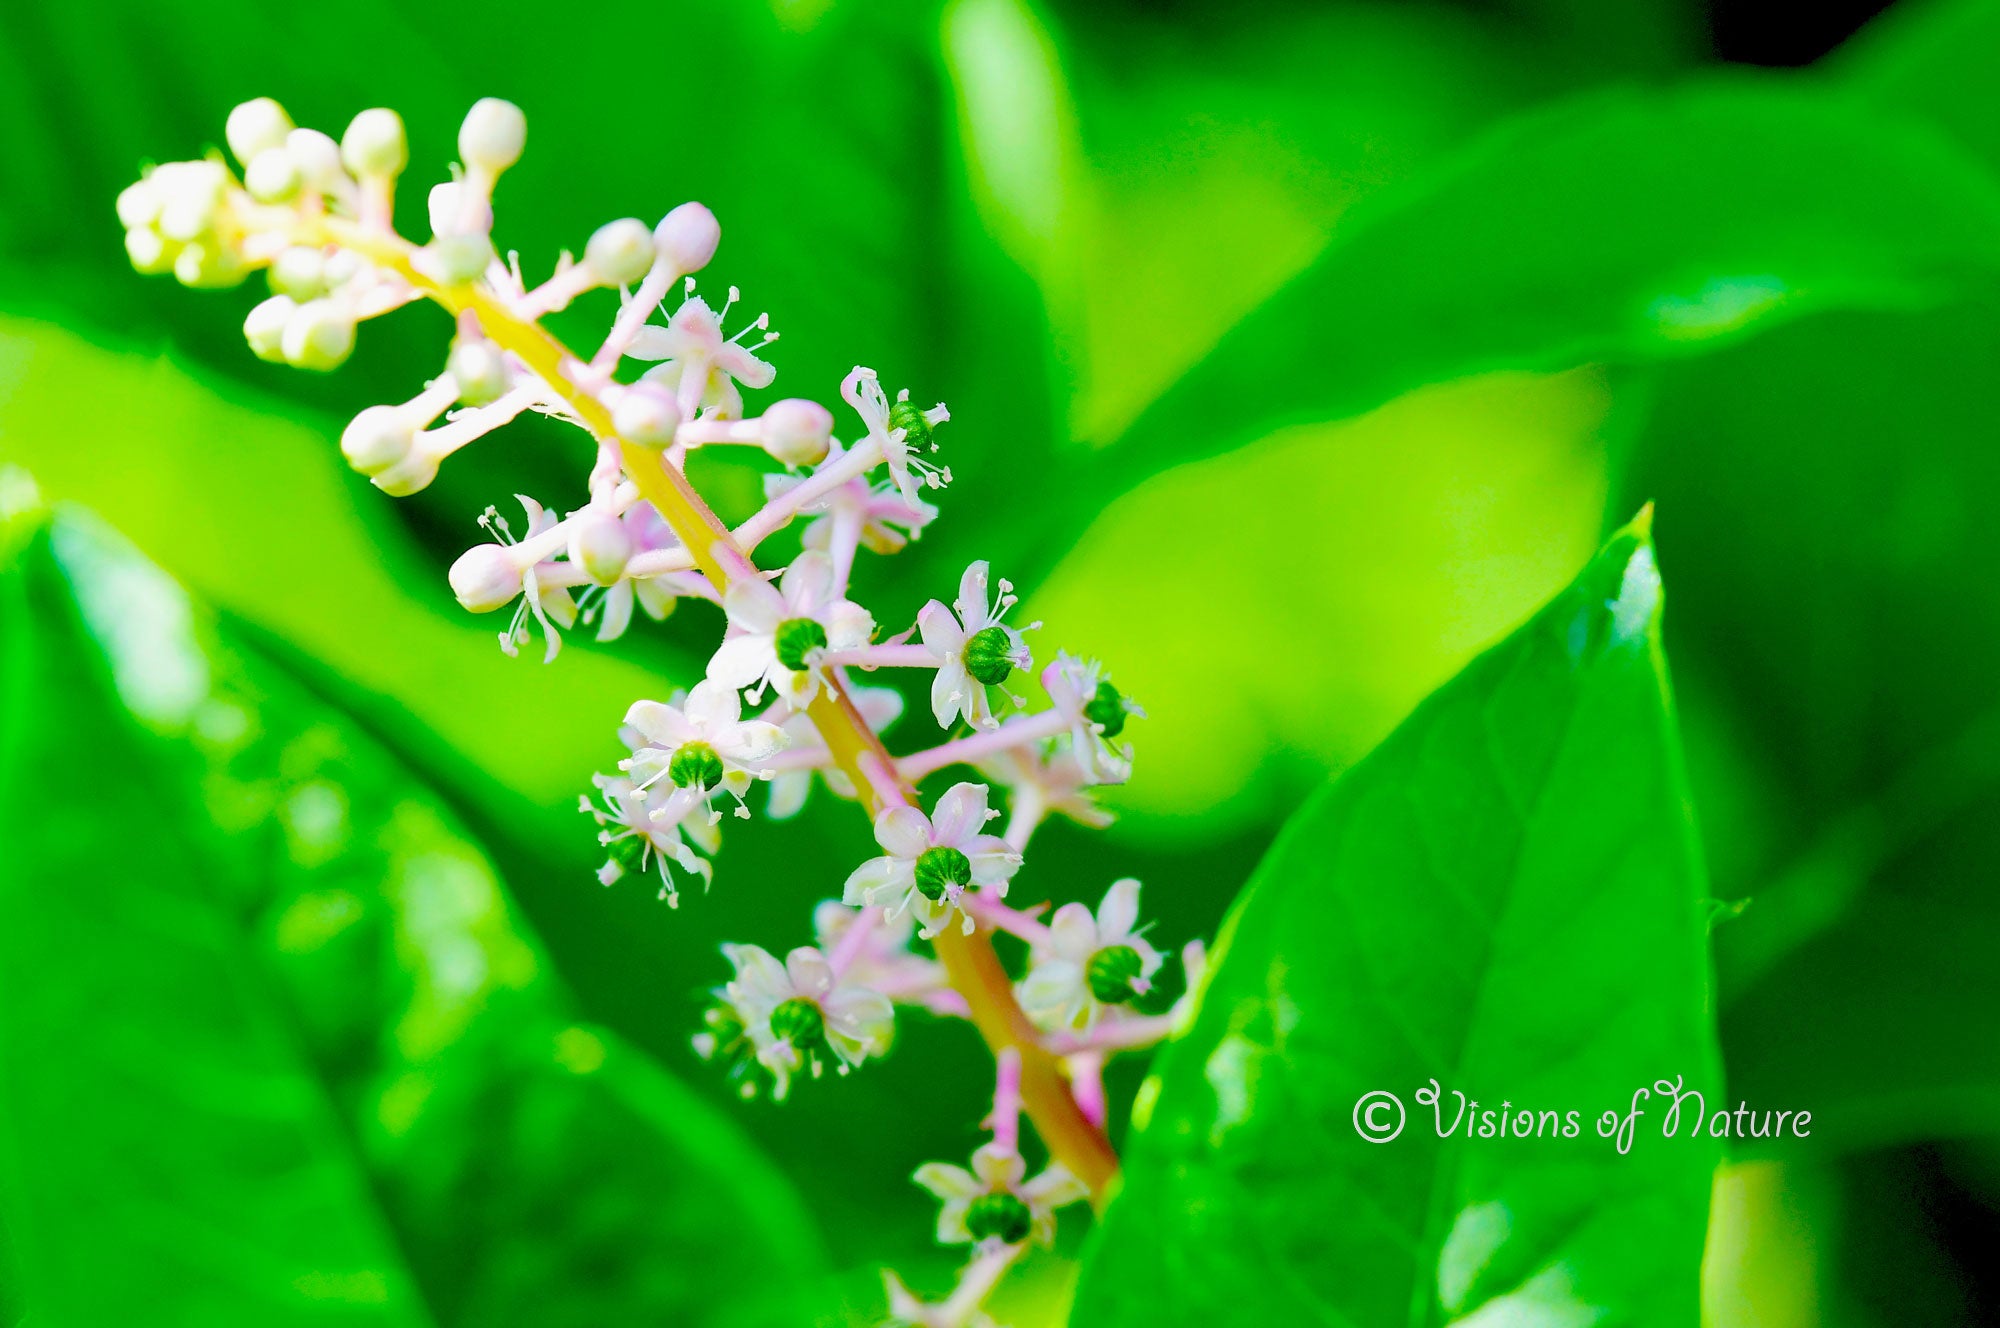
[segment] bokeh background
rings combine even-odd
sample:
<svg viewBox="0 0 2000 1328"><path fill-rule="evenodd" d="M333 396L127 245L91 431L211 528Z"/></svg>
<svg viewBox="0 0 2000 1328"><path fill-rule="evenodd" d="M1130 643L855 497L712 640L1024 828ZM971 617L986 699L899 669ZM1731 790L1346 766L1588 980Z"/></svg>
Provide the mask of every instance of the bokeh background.
<svg viewBox="0 0 2000 1328"><path fill-rule="evenodd" d="M1042 640L1103 657L1150 713L1109 833L1051 829L1022 888L1063 901L1139 875L1163 939L1209 934L1290 809L1575 574L1606 530L1654 500L1673 663L1716 899L1751 904L1717 928L1718 1009L1730 1082L1752 1100L1812 1109L1813 1140L1737 1160L1718 1183L1707 1298L1717 1326L2000 1323L2000 894L2000 580L1992 575L2000 250L2000 10L1967 0L1785 7L1754 0L1469 0L1460 4L762 0L654 5L300 8L24 2L0 12L0 453L10 514L39 494L86 510L34 544L0 617L9 689L0 877L0 1321L37 1324L345 1321L486 1324L869 1322L882 1262L934 1287L949 1269L909 1170L975 1145L987 1063L964 1029L908 1019L893 1057L779 1106L741 1102L687 1047L725 939L788 948L867 842L859 817L823 797L798 821L731 828L714 892L670 913L642 888L599 889L577 793L612 760L624 706L693 679L711 622L643 626L610 647L574 634L556 665L501 656L492 623L457 611L442 575L488 502L580 500L577 438L538 420L481 443L417 498L391 503L343 468L333 440L355 409L408 396L440 366L448 326L424 309L368 326L347 368L315 378L251 359L239 331L250 293L197 294L128 270L110 200L143 164L215 145L230 106L261 94L333 133L363 106L397 107L412 137L406 231L475 97L505 95L529 113L529 153L500 189L498 238L536 272L604 220L702 198L725 225L710 282L773 314L780 391L826 399L857 360L953 409L944 518L916 548L865 571L878 619L899 623L979 555L1022 584ZM1006 1293L1018 1323L1059 1322L1081 1222ZM290 1230L336 1233L354 1259L298 1312ZM1648 335L1584 325L1591 291L1654 295ZM755 504L755 468L700 457L697 479L727 513ZM1595 156L1533 155L1534 142L1633 123ZM71 1289L38 1306L32 1276L55 1250ZM1671 250L1692 233L1686 261L1634 272L1624 248ZM604 311L587 303L562 324L584 337Z"/></svg>

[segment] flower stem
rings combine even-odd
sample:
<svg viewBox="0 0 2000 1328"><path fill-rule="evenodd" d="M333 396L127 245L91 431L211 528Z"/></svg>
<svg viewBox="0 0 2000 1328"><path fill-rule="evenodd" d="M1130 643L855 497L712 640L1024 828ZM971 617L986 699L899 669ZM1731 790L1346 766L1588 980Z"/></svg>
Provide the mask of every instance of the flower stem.
<svg viewBox="0 0 2000 1328"><path fill-rule="evenodd" d="M536 322L520 318L501 301L473 285L437 283L414 268L409 242L325 219L316 224L342 244L391 269L455 316L470 310L489 339L516 356L557 394L595 439L617 442L628 475L678 536L697 566L719 590L737 579L766 586L731 533L682 474L655 453L618 437L608 408L576 381L590 376L589 366ZM1042 1047L1037 1030L1013 998L1012 984L984 928L966 936L948 927L934 942L952 984L966 999L976 1026L996 1054L1015 1048L1021 1059L1021 1101L1051 1154L1090 1189L1100 1207L1117 1172L1118 1159L1105 1134L1079 1109L1057 1060ZM897 797L914 804L910 788L895 777L893 761L844 688L831 671L806 711L839 768L850 777L871 821Z"/></svg>

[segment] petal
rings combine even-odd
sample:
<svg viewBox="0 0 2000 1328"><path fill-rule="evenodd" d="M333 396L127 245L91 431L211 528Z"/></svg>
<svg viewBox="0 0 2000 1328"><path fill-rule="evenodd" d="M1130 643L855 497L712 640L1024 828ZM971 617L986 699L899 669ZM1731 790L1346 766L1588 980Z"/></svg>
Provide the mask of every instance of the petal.
<svg viewBox="0 0 2000 1328"><path fill-rule="evenodd" d="M1084 1200L1089 1194L1088 1188L1060 1163L1051 1163L1044 1171L1018 1188L1017 1193L1032 1206L1053 1209Z"/></svg>
<svg viewBox="0 0 2000 1328"><path fill-rule="evenodd" d="M754 765L765 761L790 746L790 739L779 726L763 721L749 721L728 727L715 735L716 751L726 759L745 765Z"/></svg>
<svg viewBox="0 0 2000 1328"><path fill-rule="evenodd" d="M763 678L776 662L775 649L772 636L747 634L724 640L710 660L706 672L709 679L733 688L748 686Z"/></svg>
<svg viewBox="0 0 2000 1328"><path fill-rule="evenodd" d="M672 706L649 700L640 700L632 704L625 717L625 723L638 730L652 746L667 748L677 747L691 739L694 735L681 711Z"/></svg>
<svg viewBox="0 0 2000 1328"><path fill-rule="evenodd" d="M1080 964L1085 963L1100 946L1097 925L1088 907L1082 903L1070 902L1057 909L1049 924L1050 946L1054 953Z"/></svg>
<svg viewBox="0 0 2000 1328"><path fill-rule="evenodd" d="M914 883L913 867L909 861L890 856L869 859L853 871L844 884L842 902L850 906L860 906L870 902L868 896L889 887L911 888Z"/></svg>
<svg viewBox="0 0 2000 1328"><path fill-rule="evenodd" d="M793 610L806 616L813 616L829 601L834 572L830 556L815 550L807 550L794 559L780 581L780 590L785 601Z"/></svg>
<svg viewBox="0 0 2000 1328"><path fill-rule="evenodd" d="M1025 1164L1017 1151L990 1143L977 1149L972 1157L973 1171L990 1189L1015 1190L1025 1175Z"/></svg>
<svg viewBox="0 0 2000 1328"><path fill-rule="evenodd" d="M912 862L934 844L931 822L915 807L903 805L887 809L878 816L875 823L875 835L879 844L892 856Z"/></svg>
<svg viewBox="0 0 2000 1328"><path fill-rule="evenodd" d="M822 1004L828 1031L857 1043L870 1055L879 1055L886 1051L893 1036L895 1019L894 1008L888 997L866 987L848 986L836 989Z"/></svg>
<svg viewBox="0 0 2000 1328"><path fill-rule="evenodd" d="M833 602L827 611L826 622L830 648L838 650L856 648L867 644L874 634L875 624L871 614L863 607L849 600L841 599Z"/></svg>
<svg viewBox="0 0 2000 1328"><path fill-rule="evenodd" d="M758 946L725 944L722 948L725 956L736 970L736 977L726 986L729 993L755 1011L757 1019L767 1016L770 1009L793 994L785 968L768 952Z"/></svg>
<svg viewBox="0 0 2000 1328"><path fill-rule="evenodd" d="M683 704L684 712L693 725L710 734L726 726L735 724L741 715L741 703L735 688L709 679L696 684L690 691Z"/></svg>
<svg viewBox="0 0 2000 1328"><path fill-rule="evenodd" d="M619 581L608 590L602 603L602 614L596 638L599 642L610 642L619 639L629 627L635 599L635 583L628 578Z"/></svg>
<svg viewBox="0 0 2000 1328"><path fill-rule="evenodd" d="M931 696L934 717L941 728L950 729L966 703L970 681L963 667L955 659L944 664L937 670L932 683Z"/></svg>
<svg viewBox="0 0 2000 1328"><path fill-rule="evenodd" d="M941 659L961 651L967 635L950 609L938 600L931 600L920 610L917 621L920 634L926 648Z"/></svg>
<svg viewBox="0 0 2000 1328"><path fill-rule="evenodd" d="M1019 869L1022 863L1022 856L1010 848L1005 841L993 836L976 836L964 848L971 866L974 884L984 887L1003 887ZM1004 897L1004 888L996 892Z"/></svg>
<svg viewBox="0 0 2000 1328"><path fill-rule="evenodd" d="M753 583L738 582L731 585L724 595L723 604L730 623L748 632L768 635L774 633L783 616L783 610L772 598Z"/></svg>
<svg viewBox="0 0 2000 1328"><path fill-rule="evenodd" d="M628 357L644 361L658 361L672 358L675 342L669 328L655 324L648 324L641 327L632 339L625 353Z"/></svg>
<svg viewBox="0 0 2000 1328"><path fill-rule="evenodd" d="M786 971L793 989L801 995L819 1002L833 989L834 975L825 957L815 947L803 946L791 951L786 960Z"/></svg>
<svg viewBox="0 0 2000 1328"><path fill-rule="evenodd" d="M984 1192L984 1186L966 1169L950 1164L931 1162L918 1167L912 1177L914 1182L942 1200L968 1200Z"/></svg>
<svg viewBox="0 0 2000 1328"><path fill-rule="evenodd" d="M985 785L962 781L955 785L939 798L933 814L931 833L933 843L963 848L982 830L988 818L988 790Z"/></svg>
<svg viewBox="0 0 2000 1328"><path fill-rule="evenodd" d="M901 715L904 703L900 693L890 688L866 687L850 688L850 695L861 715L870 727L878 731L885 729Z"/></svg>
<svg viewBox="0 0 2000 1328"><path fill-rule="evenodd" d="M755 389L767 388L775 379L775 366L756 357L748 348L739 344L726 342L717 350L717 362L727 373L745 386Z"/></svg>
<svg viewBox="0 0 2000 1328"><path fill-rule="evenodd" d="M1037 962L1016 988L1022 1008L1032 1014L1061 1015L1081 999L1084 993L1084 969L1080 963L1066 958L1052 957Z"/></svg>
<svg viewBox="0 0 2000 1328"><path fill-rule="evenodd" d="M988 589L989 565L985 559L970 563L962 576L960 587L955 603L958 613L968 632L976 631L988 623L989 605Z"/></svg>
<svg viewBox="0 0 2000 1328"><path fill-rule="evenodd" d="M1124 878L1114 883L1107 892L1097 914L1098 932L1101 944L1109 945L1124 943L1131 934L1138 919L1140 882L1133 878Z"/></svg>
<svg viewBox="0 0 2000 1328"><path fill-rule="evenodd" d="M774 776L770 781L765 815L772 820L784 820L796 815L804 807L810 788L812 775L806 771L790 771Z"/></svg>

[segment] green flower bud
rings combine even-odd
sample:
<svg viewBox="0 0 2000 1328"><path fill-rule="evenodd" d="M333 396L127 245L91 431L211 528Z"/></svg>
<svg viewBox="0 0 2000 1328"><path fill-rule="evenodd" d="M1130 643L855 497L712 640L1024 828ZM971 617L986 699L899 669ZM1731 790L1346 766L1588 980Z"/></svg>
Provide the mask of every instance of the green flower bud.
<svg viewBox="0 0 2000 1328"><path fill-rule="evenodd" d="M482 406L490 403L505 393L509 385L509 372L503 352L492 342L483 338L469 338L456 341L446 363L458 391L460 402L468 406Z"/></svg>
<svg viewBox="0 0 2000 1328"><path fill-rule="evenodd" d="M322 251L306 246L294 246L280 251L266 274L273 293L291 297L295 301L310 300L326 293L326 260Z"/></svg>
<svg viewBox="0 0 2000 1328"><path fill-rule="evenodd" d="M779 662L785 667L794 671L804 671L808 666L807 656L810 651L824 648L829 642L824 626L816 620L808 618L794 618L782 621L775 632L775 651Z"/></svg>
<svg viewBox="0 0 2000 1328"><path fill-rule="evenodd" d="M806 1050L823 1043L825 1032L824 1018L818 1006L810 1000L800 997L794 997L779 1004L771 1013L770 1024L773 1036L790 1042L795 1049Z"/></svg>
<svg viewBox="0 0 2000 1328"><path fill-rule="evenodd" d="M958 849L946 845L928 848L918 859L914 867L915 883L919 891L928 899L935 901L943 899L949 887L955 886L962 889L970 885L972 877L971 865L966 855Z"/></svg>
<svg viewBox="0 0 2000 1328"><path fill-rule="evenodd" d="M348 170L357 177L394 177L402 172L408 161L407 141L402 120L392 109L376 108L362 111L350 123L340 143L342 159Z"/></svg>
<svg viewBox="0 0 2000 1328"><path fill-rule="evenodd" d="M584 262L594 276L607 286L635 285L645 278L658 254L651 229L637 219L627 218L608 223L593 233L586 247Z"/></svg>
<svg viewBox="0 0 2000 1328"><path fill-rule="evenodd" d="M477 279L494 260L495 254L490 236L483 234L453 234L436 237L423 251L424 263L430 273L445 284L460 284Z"/></svg>
<svg viewBox="0 0 2000 1328"><path fill-rule="evenodd" d="M244 328L246 339L252 351L258 358L275 363L283 363L285 359L282 347L284 329L297 307L293 299L285 295L275 295L255 305L246 318Z"/></svg>
<svg viewBox="0 0 2000 1328"><path fill-rule="evenodd" d="M179 242L168 240L152 227L135 227L126 231L126 246L128 257L136 271L148 275L159 275L172 271L182 246Z"/></svg>
<svg viewBox="0 0 2000 1328"><path fill-rule="evenodd" d="M669 763L668 776L679 788L708 790L720 784L725 772L722 760L716 751L706 743L697 741L686 743L676 750Z"/></svg>
<svg viewBox="0 0 2000 1328"><path fill-rule="evenodd" d="M1029 1237L1033 1228L1033 1216L1027 1204L1015 1194L1005 1191L996 1191L977 1196L970 1202L965 1219L966 1228L976 1242L995 1237L1010 1245L1021 1243Z"/></svg>
<svg viewBox="0 0 2000 1328"><path fill-rule="evenodd" d="M1086 964L1086 978L1093 996L1101 1002L1112 1005L1123 1004L1136 995L1133 983L1140 977L1143 965L1140 955L1132 946L1116 945L1098 949Z"/></svg>
<svg viewBox="0 0 2000 1328"><path fill-rule="evenodd" d="M330 301L319 299L301 304L287 323L282 338L282 349L286 360L295 367L325 371L338 367L353 350L356 325L340 313Z"/></svg>
<svg viewBox="0 0 2000 1328"><path fill-rule="evenodd" d="M620 395L613 413L614 428L622 439L648 448L665 448L673 442L682 418L673 394L654 384L641 382L627 387Z"/></svg>
<svg viewBox="0 0 2000 1328"><path fill-rule="evenodd" d="M225 126L225 138L233 154L246 166L264 151L283 147L294 125L280 103L268 97L259 97L237 105L228 115Z"/></svg>
<svg viewBox="0 0 2000 1328"><path fill-rule="evenodd" d="M1100 727L1105 738L1117 737L1124 728L1128 712L1122 696L1108 679L1099 682L1092 697L1083 705L1083 713L1086 718Z"/></svg>
<svg viewBox="0 0 2000 1328"><path fill-rule="evenodd" d="M478 100L469 111L460 129L458 143L461 160L468 166L496 175L515 164L523 153L526 131L525 116L518 106L504 100L489 97Z"/></svg>
<svg viewBox="0 0 2000 1328"><path fill-rule="evenodd" d="M964 647L963 662L968 674L981 684L996 685L1005 681L1014 667L1013 660L1014 645L1006 630L997 626L989 626L974 634Z"/></svg>
<svg viewBox="0 0 2000 1328"><path fill-rule="evenodd" d="M273 146L260 152L249 163L245 173L245 189L258 202L269 204L281 203L294 196L302 185L302 176L295 161L283 146Z"/></svg>
<svg viewBox="0 0 2000 1328"><path fill-rule="evenodd" d="M223 289L239 284L247 274L248 268L233 250L213 242L195 242L181 248L174 261L174 273L177 280L188 287L202 289Z"/></svg>
<svg viewBox="0 0 2000 1328"><path fill-rule="evenodd" d="M934 429L921 410L905 397L891 404L889 415L890 429L903 429L905 445L912 450L928 450L935 445Z"/></svg>

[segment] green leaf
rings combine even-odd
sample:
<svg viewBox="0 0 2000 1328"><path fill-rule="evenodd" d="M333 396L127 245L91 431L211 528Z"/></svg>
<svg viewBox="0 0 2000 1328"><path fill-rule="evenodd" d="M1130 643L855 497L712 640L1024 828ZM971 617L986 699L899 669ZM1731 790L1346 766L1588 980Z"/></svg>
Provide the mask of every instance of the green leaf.
<svg viewBox="0 0 2000 1328"><path fill-rule="evenodd" d="M1713 1095L1718 1073L1707 1005L1704 893L1658 639L1659 583L1644 520L1615 537L1570 589L1430 699L1382 747L1298 812L1230 914L1193 1027L1165 1050L1140 1100L1123 1180L1085 1266L1074 1323L1103 1324L1613 1322L1681 1327L1697 1318L1697 1280L1716 1145L1709 1138L1660 1138L1661 1104L1650 1106L1627 1155L1599 1133L1598 1118L1665 1076ZM1578 1113L1577 1139L1440 1138L1436 1117L1412 1095L1433 1080L1443 1087L1443 1123L1454 1124L1458 1089L1490 1107ZM1377 1089L1397 1094L1408 1113L1401 1135L1381 1145L1357 1135L1357 1100Z"/></svg>
<svg viewBox="0 0 2000 1328"><path fill-rule="evenodd" d="M1417 386L1497 369L1558 369L1589 362L1642 362L1701 354L1752 331L1829 307L1917 307L1968 287L1988 288L2000 272L2000 183L1934 131L1831 94L1773 82L1730 81L1668 91L1599 93L1518 117L1416 184L1355 213L1320 260L1225 335L1212 353L1145 411L1119 442L1084 459L1054 487L1106 499L1158 469L1239 446L1286 426L1353 415ZM1042 520L1018 534L1024 555L1044 559L1074 533ZM1055 521L1089 513L1089 502L1053 509Z"/></svg>
<svg viewBox="0 0 2000 1328"><path fill-rule="evenodd" d="M11 869L0 880L0 1051L6 1092L0 1118L0 1208L32 1313L51 1322L510 1324L797 1322L800 1296L821 1275L817 1240L789 1191L726 1122L609 1033L580 1024L484 855L437 802L371 740L100 527L67 513L36 534L0 582L0 808Z"/></svg>

